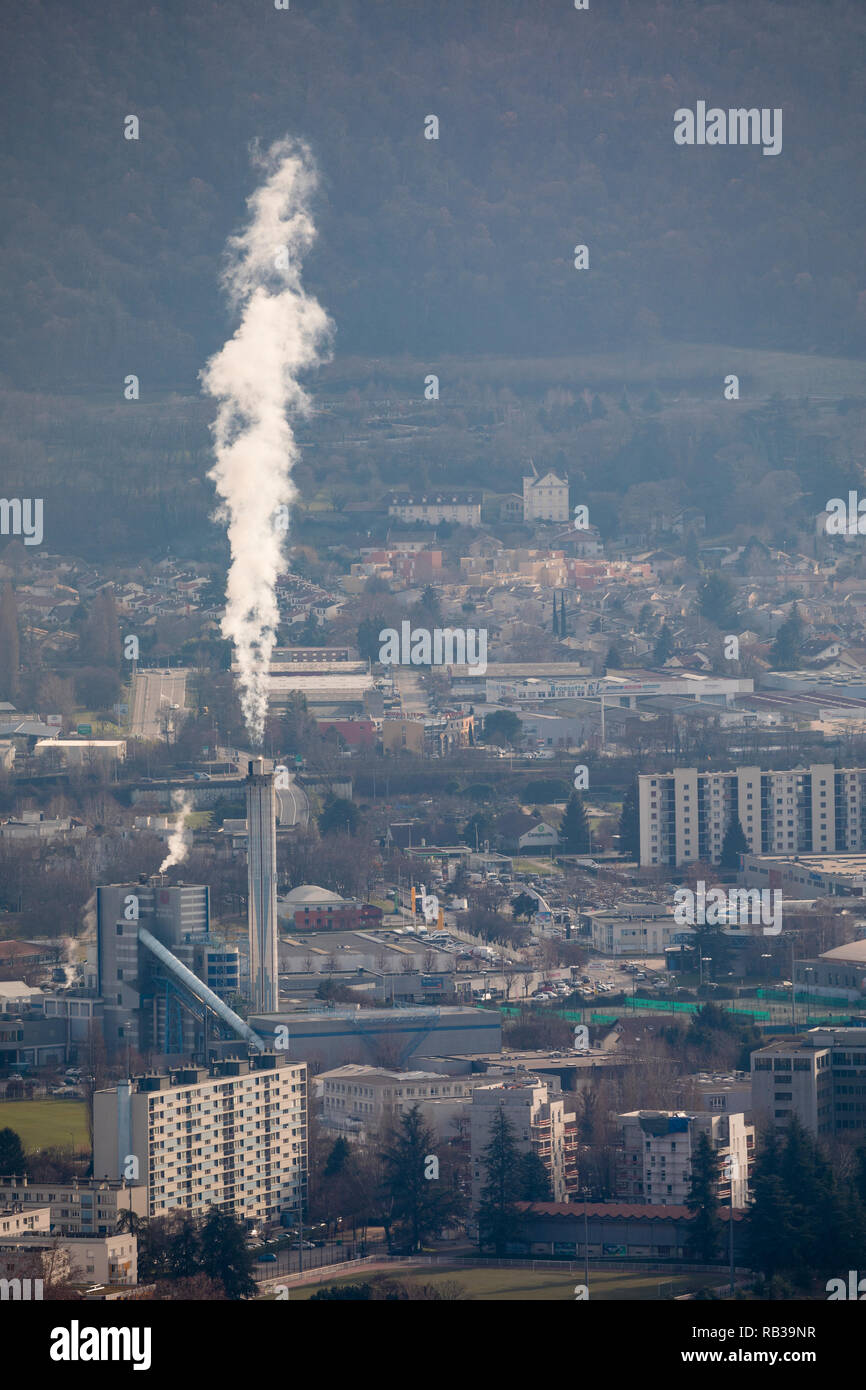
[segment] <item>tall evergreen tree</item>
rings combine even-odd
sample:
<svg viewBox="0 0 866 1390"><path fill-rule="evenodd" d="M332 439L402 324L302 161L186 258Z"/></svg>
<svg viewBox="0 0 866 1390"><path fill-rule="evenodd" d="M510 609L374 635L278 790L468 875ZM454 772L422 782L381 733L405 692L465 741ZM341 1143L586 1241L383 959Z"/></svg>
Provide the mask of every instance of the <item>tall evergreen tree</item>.
<svg viewBox="0 0 866 1390"><path fill-rule="evenodd" d="M739 865L739 858L740 854L749 852L749 845L741 823L738 817L734 817L729 820L725 831L720 858L720 867L727 869L737 869Z"/></svg>
<svg viewBox="0 0 866 1390"><path fill-rule="evenodd" d="M508 1244L516 1238L520 1228L516 1203L521 1200L521 1178L520 1155L517 1149L513 1130L501 1106L491 1126L490 1139L483 1152L482 1160L486 1173L478 1214L479 1244L482 1249L492 1247L498 1257L505 1257Z"/></svg>
<svg viewBox="0 0 866 1390"><path fill-rule="evenodd" d="M119 622L114 594L110 587L105 587L98 592L94 599L84 624L81 636L81 650L84 660L93 665L115 669L119 666L121 654Z"/></svg>
<svg viewBox="0 0 866 1390"><path fill-rule="evenodd" d="M253 1256L247 1244L242 1223L231 1213L211 1207L208 1211L201 1229L201 1268L211 1279L222 1284L228 1299L243 1299L251 1297L257 1292L257 1286L252 1276Z"/></svg>
<svg viewBox="0 0 866 1390"><path fill-rule="evenodd" d="M637 630L645 635L649 635L655 626L656 622L654 611L651 604L647 602L643 604L639 612L636 623Z"/></svg>
<svg viewBox="0 0 866 1390"><path fill-rule="evenodd" d="M7 1127L0 1130L0 1176L17 1176L27 1174L27 1164L23 1144L17 1132Z"/></svg>
<svg viewBox="0 0 866 1390"><path fill-rule="evenodd" d="M18 693L20 660L20 642L16 601L13 586L8 582L4 585L0 602L0 698L14 703Z"/></svg>
<svg viewBox="0 0 866 1390"><path fill-rule="evenodd" d="M323 1178L335 1177L343 1172L350 1154L348 1143L344 1138L338 1137L329 1154L323 1170Z"/></svg>
<svg viewBox="0 0 866 1390"><path fill-rule="evenodd" d="M690 1191L685 1203L694 1216L689 1233L689 1244L702 1262L710 1262L715 1259L718 1253L722 1229L716 1185L718 1173L718 1158L706 1133L700 1133L692 1153Z"/></svg>
<svg viewBox="0 0 866 1390"><path fill-rule="evenodd" d="M361 658L373 662L378 662L381 645L379 634L387 624L382 617L364 617L357 628L356 643Z"/></svg>
<svg viewBox="0 0 866 1390"><path fill-rule="evenodd" d="M461 1204L458 1192L439 1176L428 1177L431 1166L427 1160L435 1157L440 1146L433 1131L424 1124L419 1106L415 1105L401 1115L399 1124L382 1156L391 1204L391 1216L398 1228L404 1233L413 1252L420 1250L426 1240L436 1235L457 1216Z"/></svg>
<svg viewBox="0 0 866 1390"><path fill-rule="evenodd" d="M567 804L559 829L560 842L565 852L571 854L584 854L589 852L590 840L588 823L582 798L577 791L573 791Z"/></svg>
<svg viewBox="0 0 866 1390"><path fill-rule="evenodd" d="M708 575L698 587L698 604L701 615L720 628L729 630L737 622L737 617L732 608L734 589L730 581L718 571Z"/></svg>
<svg viewBox="0 0 866 1390"><path fill-rule="evenodd" d="M666 621L660 629L653 651L653 663L657 666L663 665L673 653L674 649L673 632Z"/></svg>
<svg viewBox="0 0 866 1390"><path fill-rule="evenodd" d="M799 665L803 626L796 603L793 603L788 617L778 630L769 656L775 669L788 670L795 668Z"/></svg>
<svg viewBox="0 0 866 1390"><path fill-rule="evenodd" d="M520 1156L518 1167L518 1179L520 1199L529 1202L549 1202L554 1200L549 1172L540 1156L531 1151Z"/></svg>
<svg viewBox="0 0 866 1390"><path fill-rule="evenodd" d="M750 1267L771 1279L779 1272L788 1269L792 1261L793 1235L790 1204L785 1184L780 1171L781 1159L781 1143L775 1131L770 1129L756 1155L750 1186L753 1201L746 1218L746 1239L747 1261Z"/></svg>
<svg viewBox="0 0 866 1390"><path fill-rule="evenodd" d="M638 858L640 851L639 816L637 789L633 781L629 786L624 796L619 823L619 846L620 852Z"/></svg>
<svg viewBox="0 0 866 1390"><path fill-rule="evenodd" d="M199 1272L201 1265L201 1242L198 1227L191 1213L183 1213L170 1239L168 1262L169 1277L175 1279L192 1277Z"/></svg>

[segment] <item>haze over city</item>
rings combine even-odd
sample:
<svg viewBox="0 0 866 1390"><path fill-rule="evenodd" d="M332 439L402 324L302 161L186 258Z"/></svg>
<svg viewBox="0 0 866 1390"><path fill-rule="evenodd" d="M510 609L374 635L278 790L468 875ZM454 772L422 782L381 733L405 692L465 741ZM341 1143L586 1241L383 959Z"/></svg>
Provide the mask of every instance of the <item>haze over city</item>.
<svg viewBox="0 0 866 1390"><path fill-rule="evenodd" d="M0 363L0 1306L27 1303L28 1334L1 1330L37 1362L116 1361L159 1374L177 1333L201 1335L205 1368L225 1333L201 1304L236 1304L233 1350L247 1357L261 1302L571 1302L584 1336L635 1322L626 1365L702 1363L827 1364L845 1349L844 1315L826 1329L815 1305L866 1297L866 573L862 444L866 404L862 70L866 17L856 4L598 0L203 0L193 5L35 1L6 18Z"/></svg>

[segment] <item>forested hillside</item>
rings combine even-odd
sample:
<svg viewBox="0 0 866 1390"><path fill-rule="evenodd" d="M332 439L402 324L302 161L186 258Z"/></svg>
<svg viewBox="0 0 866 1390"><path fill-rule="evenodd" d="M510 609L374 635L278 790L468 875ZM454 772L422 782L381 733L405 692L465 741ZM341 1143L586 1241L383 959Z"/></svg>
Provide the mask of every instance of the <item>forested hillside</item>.
<svg viewBox="0 0 866 1390"><path fill-rule="evenodd" d="M1 85L7 125L18 133L0 155L6 204L0 289L0 372L9 386L51 392L72 388L114 397L123 373L137 372L143 388L189 389L228 325L218 286L219 257L252 185L247 144L292 132L309 140L322 170L318 242L305 278L335 319L340 354L564 354L619 350L664 339L849 355L866 351L863 180L854 178L862 136L866 11L856 0L596 1L583 13L564 0L295 0L278 12L268 0L67 0L32 0L6 8ZM783 152L769 159L757 148L681 148L673 142L673 110L699 101L784 109ZM574 271L571 250L578 241L590 246L590 272ZM140 118L140 140L122 138L127 114ZM427 114L440 118L440 140L422 138Z"/></svg>

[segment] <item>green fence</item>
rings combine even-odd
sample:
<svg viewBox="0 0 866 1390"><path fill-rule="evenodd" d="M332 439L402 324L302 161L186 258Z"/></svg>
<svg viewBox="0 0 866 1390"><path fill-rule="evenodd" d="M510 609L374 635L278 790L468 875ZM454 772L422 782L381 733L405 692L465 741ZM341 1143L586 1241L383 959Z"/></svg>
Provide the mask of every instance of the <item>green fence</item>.
<svg viewBox="0 0 866 1390"><path fill-rule="evenodd" d="M860 1010L864 1007L864 1000L859 998L851 1001L844 996L833 996L821 995L819 1000L813 991L799 988L795 990L795 1002L804 1002L808 1005L812 1005L824 1007L838 1006L850 1012ZM790 1004L791 998L791 991L771 988L758 988L755 993L758 998Z"/></svg>
<svg viewBox="0 0 866 1390"><path fill-rule="evenodd" d="M636 998L623 1011L632 1006L636 1009L669 1013L695 1014L704 1006L703 1002L686 1002ZM715 1003L718 1007L734 1014L746 1016L761 1021L769 1021L771 1016L769 1011L736 1006L728 1000L709 1001Z"/></svg>

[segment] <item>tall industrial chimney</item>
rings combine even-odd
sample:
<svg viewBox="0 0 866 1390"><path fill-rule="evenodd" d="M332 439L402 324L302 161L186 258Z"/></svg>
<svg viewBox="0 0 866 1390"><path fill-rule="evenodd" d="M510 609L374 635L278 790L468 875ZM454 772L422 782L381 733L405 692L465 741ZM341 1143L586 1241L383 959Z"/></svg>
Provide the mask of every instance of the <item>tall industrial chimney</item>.
<svg viewBox="0 0 866 1390"><path fill-rule="evenodd" d="M248 836L248 909L251 991L253 1008L260 1013L276 1010L279 1004L278 976L276 874L276 794L273 774L265 772L264 759L256 758L248 763L248 775L245 780Z"/></svg>

